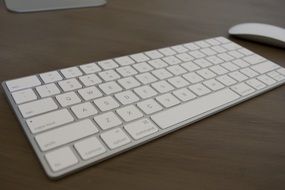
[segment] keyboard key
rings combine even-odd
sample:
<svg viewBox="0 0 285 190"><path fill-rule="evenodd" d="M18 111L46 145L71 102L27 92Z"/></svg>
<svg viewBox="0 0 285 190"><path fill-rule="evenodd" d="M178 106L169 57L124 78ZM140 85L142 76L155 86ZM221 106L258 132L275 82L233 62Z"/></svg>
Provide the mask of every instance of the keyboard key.
<svg viewBox="0 0 285 190"><path fill-rule="evenodd" d="M175 125L179 123L184 122L201 114L223 105L231 102L239 98L239 95L238 95L229 89L225 89L213 93L203 97L199 98L169 109L165 111L160 112L150 117L160 128L164 129Z"/></svg>
<svg viewBox="0 0 285 190"><path fill-rule="evenodd" d="M72 78L77 77L82 75L82 72L76 67L69 67L71 68L62 69L61 72L62 73L64 77L68 79L68 78Z"/></svg>
<svg viewBox="0 0 285 190"><path fill-rule="evenodd" d="M119 101L120 103L124 105L133 103L139 101L139 99L133 92L128 90L129 91L120 92L122 93L115 94L115 96Z"/></svg>
<svg viewBox="0 0 285 190"><path fill-rule="evenodd" d="M187 70L191 72L196 70L200 68L200 67L192 62L187 62L180 65L185 68Z"/></svg>
<svg viewBox="0 0 285 190"><path fill-rule="evenodd" d="M96 85L102 83L102 80L95 74L89 74L91 75L87 75L79 77L79 80L86 86L91 86Z"/></svg>
<svg viewBox="0 0 285 190"><path fill-rule="evenodd" d="M105 151L106 153L106 149L100 141L94 136L93 136L89 138L88 138L74 144L75 149L76 149L83 160L87 160L91 158L95 157L104 153Z"/></svg>
<svg viewBox="0 0 285 190"><path fill-rule="evenodd" d="M211 56L216 54L216 52L210 48L203 48L205 49L201 49L200 51L208 56Z"/></svg>
<svg viewBox="0 0 285 190"><path fill-rule="evenodd" d="M243 60L244 60L249 63L251 64L255 64L260 63L266 60L265 59L265 58L262 57L258 55L254 54L255 55L251 55L243 58Z"/></svg>
<svg viewBox="0 0 285 190"><path fill-rule="evenodd" d="M193 43L187 43L183 45L188 49L192 51L195 50L199 49L199 46L198 46Z"/></svg>
<svg viewBox="0 0 285 190"><path fill-rule="evenodd" d="M60 81L58 83L60 87L61 87L64 92L70 91L82 88L82 86L78 81L77 79L73 78L71 79Z"/></svg>
<svg viewBox="0 0 285 190"><path fill-rule="evenodd" d="M279 66L272 62L267 61L253 66L251 68L261 74L264 74L265 73L276 69L280 67Z"/></svg>
<svg viewBox="0 0 285 190"><path fill-rule="evenodd" d="M216 56L212 56L205 58L211 62L211 63L215 64L219 64L225 62L223 60Z"/></svg>
<svg viewBox="0 0 285 190"><path fill-rule="evenodd" d="M225 75L215 78L222 83L227 86L233 85L234 84L238 82L236 81L230 77L226 75Z"/></svg>
<svg viewBox="0 0 285 190"><path fill-rule="evenodd" d="M129 105L131 106L122 107L124 108L117 109L117 113L121 116L121 118L127 122L137 119L144 116L143 115L140 111L138 111L140 110L133 105Z"/></svg>
<svg viewBox="0 0 285 190"><path fill-rule="evenodd" d="M161 80L168 78L174 75L172 75L172 74L165 69L159 69L154 71L153 70L152 74Z"/></svg>
<svg viewBox="0 0 285 190"><path fill-rule="evenodd" d="M146 55L152 59L156 59L164 57L161 53L156 50L153 50L145 52Z"/></svg>
<svg viewBox="0 0 285 190"><path fill-rule="evenodd" d="M167 56L175 55L177 53L175 51L170 48L164 48L157 50L164 55Z"/></svg>
<svg viewBox="0 0 285 190"><path fill-rule="evenodd" d="M121 65L122 66L130 65L131 64L135 63L135 61L129 57L127 56L123 56L121 57L115 58L115 61Z"/></svg>
<svg viewBox="0 0 285 190"><path fill-rule="evenodd" d="M76 93L72 92L68 92L68 93L57 95L59 96L56 96L57 101L59 102L62 107L64 107L68 106L78 103L82 102L81 101L81 100Z"/></svg>
<svg viewBox="0 0 285 190"><path fill-rule="evenodd" d="M222 54L218 54L217 56L225 61L230 61L234 59L235 58L231 56L226 53L220 53Z"/></svg>
<svg viewBox="0 0 285 190"><path fill-rule="evenodd" d="M159 105L156 101L152 99L149 99L138 103L137 106L146 114L151 114L156 112L162 110L162 106Z"/></svg>
<svg viewBox="0 0 285 190"><path fill-rule="evenodd" d="M200 41L195 42L195 44L201 48L206 48L210 46L210 44L209 44L203 40Z"/></svg>
<svg viewBox="0 0 285 190"><path fill-rule="evenodd" d="M147 62L153 67L157 69L160 68L162 68L167 66L169 65L160 59L154 59L156 60L151 60Z"/></svg>
<svg viewBox="0 0 285 190"><path fill-rule="evenodd" d="M270 77L266 75L260 75L262 76L258 76L257 79L264 83L268 85L272 85L272 84L276 83L276 81Z"/></svg>
<svg viewBox="0 0 285 190"><path fill-rule="evenodd" d="M105 97L94 100L94 102L98 108L102 111L106 111L119 107L119 106L118 102L111 97L112 96L109 96Z"/></svg>
<svg viewBox="0 0 285 190"><path fill-rule="evenodd" d="M227 62L220 65L222 66L226 69L230 71L234 71L240 68L236 65L230 62Z"/></svg>
<svg viewBox="0 0 285 190"><path fill-rule="evenodd" d="M212 46L211 48L218 53L228 52L227 51L227 50L221 46Z"/></svg>
<svg viewBox="0 0 285 190"><path fill-rule="evenodd" d="M195 63L201 67L204 68L208 67L212 65L212 63L211 63L205 59L197 59L193 61Z"/></svg>
<svg viewBox="0 0 285 190"><path fill-rule="evenodd" d="M206 41L206 42L214 46L217 45L221 44L220 43L220 42L214 39L208 39L204 41Z"/></svg>
<svg viewBox="0 0 285 190"><path fill-rule="evenodd" d="M182 89L180 89L173 92L174 95L182 101L187 101L195 98L197 96L185 88Z"/></svg>
<svg viewBox="0 0 285 190"><path fill-rule="evenodd" d="M249 86L244 83L240 83L238 84L233 86L230 88L242 96L245 96L250 94L254 92L255 92L255 90Z"/></svg>
<svg viewBox="0 0 285 190"><path fill-rule="evenodd" d="M52 98L47 98L39 100L38 100L31 102L19 105L19 109L23 117L25 118L40 114L57 109L58 107L57 105Z"/></svg>
<svg viewBox="0 0 285 190"><path fill-rule="evenodd" d="M216 65L209 68L209 69L218 75L222 75L228 72L228 71L219 65Z"/></svg>
<svg viewBox="0 0 285 190"><path fill-rule="evenodd" d="M178 57L181 61L186 62L188 62L194 59L193 57L186 53L180 53L182 54L177 54L176 57Z"/></svg>
<svg viewBox="0 0 285 190"><path fill-rule="evenodd" d="M153 82L157 80L152 74L148 73L144 73L142 74L136 75L136 77L140 82L144 84L148 84Z"/></svg>
<svg viewBox="0 0 285 190"><path fill-rule="evenodd" d="M60 93L60 91L57 86L53 83L51 83L49 84L36 87L36 89L40 96L43 98L50 96L55 95Z"/></svg>
<svg viewBox="0 0 285 190"><path fill-rule="evenodd" d="M98 130L90 120L86 119L78 122L63 126L40 134L35 137L36 140L38 144L42 151L46 151L68 143L85 137L93 134L98 132Z"/></svg>
<svg viewBox="0 0 285 190"><path fill-rule="evenodd" d="M193 71L192 73L188 73L182 76L184 77L184 78L188 80L188 81L192 83L196 83L201 81L204 79L195 73Z"/></svg>
<svg viewBox="0 0 285 190"><path fill-rule="evenodd" d="M189 84L189 82L188 82L184 79L182 77L178 76L179 77L175 77L168 79L168 82L172 84L174 87L179 88L186 86L190 85Z"/></svg>
<svg viewBox="0 0 285 190"><path fill-rule="evenodd" d="M135 139L137 140L150 135L158 131L158 127L154 124L148 119L143 119L126 125L124 127L129 134Z"/></svg>
<svg viewBox="0 0 285 190"><path fill-rule="evenodd" d="M118 66L118 64L114 61L111 59L108 60L100 61L98 63L101 67L102 68L104 69L102 70L107 70L117 68Z"/></svg>
<svg viewBox="0 0 285 190"><path fill-rule="evenodd" d="M115 80L120 78L119 74L113 70L109 70L101 72L100 71L99 75L103 80L107 82L110 81Z"/></svg>
<svg viewBox="0 0 285 190"><path fill-rule="evenodd" d="M102 69L95 63L88 63L90 64L81 65L80 67L84 72L86 74L90 74L100 72Z"/></svg>
<svg viewBox="0 0 285 190"><path fill-rule="evenodd" d="M285 76L285 68L281 68L276 71L283 75Z"/></svg>
<svg viewBox="0 0 285 190"><path fill-rule="evenodd" d="M265 84L261 82L256 79L251 79L247 81L246 82L246 83L257 90L259 90L264 88L267 86Z"/></svg>
<svg viewBox="0 0 285 190"><path fill-rule="evenodd" d="M92 86L90 87L89 87L78 90L78 92L83 99L87 101L93 99L97 98L102 96L102 94L96 87Z"/></svg>
<svg viewBox="0 0 285 190"><path fill-rule="evenodd" d="M78 119L86 118L87 117L97 114L98 112L94 106L89 102L84 102L86 103L78 104L76 105L71 107L72 112L75 114Z"/></svg>
<svg viewBox="0 0 285 190"><path fill-rule="evenodd" d="M240 48L242 47L237 44L233 43L226 43L228 44L223 44L222 47L230 51L233 50L235 50Z"/></svg>
<svg viewBox="0 0 285 190"><path fill-rule="evenodd" d="M112 112L108 112L103 114L102 114L95 117L94 118L94 119L99 126L104 130L118 126L122 124L122 122L118 117L117 115Z"/></svg>
<svg viewBox="0 0 285 190"><path fill-rule="evenodd" d="M139 87L135 89L134 88L135 93L139 95L142 99L144 99L157 95L157 92L149 86L141 86L143 87Z"/></svg>
<svg viewBox="0 0 285 190"><path fill-rule="evenodd" d="M205 85L212 90L217 91L215 90L219 90L225 87L224 85L214 79L210 79L210 80L204 82L203 84Z"/></svg>
<svg viewBox="0 0 285 190"><path fill-rule="evenodd" d="M17 105L18 104L19 104L34 100L38 99L37 98L37 97L33 90L31 89L25 89L27 90L23 90L12 93L13 98Z"/></svg>
<svg viewBox="0 0 285 190"><path fill-rule="evenodd" d="M250 66L249 65L249 64L243 60L241 59L236 59L238 60L233 60L232 63L233 63L237 66L242 68Z"/></svg>
<svg viewBox="0 0 285 190"><path fill-rule="evenodd" d="M40 74L41 79L45 82L43 83L50 83L59 81L63 79L61 75L56 71L53 71L49 72Z"/></svg>
<svg viewBox="0 0 285 190"><path fill-rule="evenodd" d="M64 109L60 110L51 112L38 116L25 120L30 130L33 134L47 130L61 125L66 124L70 122L74 121L74 119L67 109Z"/></svg>
<svg viewBox="0 0 285 190"><path fill-rule="evenodd" d="M270 71L272 72L267 73L267 75L274 79L278 81L281 81L285 79L285 76L282 75L275 71Z"/></svg>
<svg viewBox="0 0 285 190"><path fill-rule="evenodd" d="M171 49L172 49L178 53L183 53L188 51L189 50L181 45L175 45L177 46L172 46Z"/></svg>
<svg viewBox="0 0 285 190"><path fill-rule="evenodd" d="M17 79L7 81L6 84L8 88L10 91L11 92L18 91L16 90L21 90L27 88L35 87L36 86L41 85L41 83L39 79L35 76L28 76L30 77L25 77Z"/></svg>
<svg viewBox="0 0 285 190"><path fill-rule="evenodd" d="M125 88L125 89L129 89L140 86L141 85L135 78L131 77L126 77L128 78L125 78L118 80L119 84Z"/></svg>
<svg viewBox="0 0 285 190"><path fill-rule="evenodd" d="M163 62L164 61L170 65L175 65L181 63L181 62L182 61L177 58L173 56L171 56L163 58Z"/></svg>
<svg viewBox="0 0 285 190"><path fill-rule="evenodd" d="M123 130L119 128L115 128L115 129L110 130L101 134L101 137L103 140L107 145L110 149L114 149L127 144L131 142L130 138L129 138Z"/></svg>
<svg viewBox="0 0 285 190"><path fill-rule="evenodd" d="M193 92L199 96L201 96L207 94L211 92L212 91L208 89L208 88L201 84L196 84L189 87L189 89Z"/></svg>
<svg viewBox="0 0 285 190"><path fill-rule="evenodd" d="M201 52L197 50L193 51L188 52L189 55L197 59L204 57L206 57L204 56L206 55Z"/></svg>
<svg viewBox="0 0 285 190"><path fill-rule="evenodd" d="M206 79L208 79L212 78L216 76L217 75L208 69L200 69L202 70L198 70L197 73L201 76Z"/></svg>
<svg viewBox="0 0 285 190"><path fill-rule="evenodd" d="M124 77L125 77L137 74L138 72L130 66L124 66L126 67L121 67L117 69L117 72L123 76Z"/></svg>
<svg viewBox="0 0 285 190"><path fill-rule="evenodd" d="M50 152L45 155L47 162L48 160L49 165L54 172L56 172L71 166L76 164L78 161L76 157L72 151L69 147L64 147Z"/></svg>
<svg viewBox="0 0 285 190"><path fill-rule="evenodd" d="M146 72L153 70L153 69L150 65L145 62L141 62L141 63L134 64L133 66L137 71L141 73Z"/></svg>
<svg viewBox="0 0 285 190"><path fill-rule="evenodd" d="M178 65L172 65L174 66L167 67L168 72L169 71L174 75L178 75L186 73L187 71L180 66Z"/></svg>
<svg viewBox="0 0 285 190"><path fill-rule="evenodd" d="M99 87L104 93L108 95L119 92L123 90L122 87L119 86L116 82L112 81L110 82L104 83L100 85L99 86Z"/></svg>
<svg viewBox="0 0 285 190"><path fill-rule="evenodd" d="M234 71L236 72L228 73L230 74L228 75L239 82L243 81L247 79L248 79L248 77L238 71Z"/></svg>
<svg viewBox="0 0 285 190"><path fill-rule="evenodd" d="M249 68L243 68L245 69L241 69L240 72L251 78L252 77L254 77L258 75L258 73Z"/></svg>
<svg viewBox="0 0 285 190"><path fill-rule="evenodd" d="M160 82L153 83L152 86L154 89L161 93L164 93L170 91L174 89L168 82L164 81L158 81Z"/></svg>
<svg viewBox="0 0 285 190"><path fill-rule="evenodd" d="M180 101L175 97L171 94L167 93L169 94L166 94L156 97L156 100L160 103L165 107L167 107L165 108L171 107L180 103Z"/></svg>
<svg viewBox="0 0 285 190"><path fill-rule="evenodd" d="M138 53L136 54L130 55L130 57L138 63L140 62L144 62L149 60L151 59L142 53Z"/></svg>

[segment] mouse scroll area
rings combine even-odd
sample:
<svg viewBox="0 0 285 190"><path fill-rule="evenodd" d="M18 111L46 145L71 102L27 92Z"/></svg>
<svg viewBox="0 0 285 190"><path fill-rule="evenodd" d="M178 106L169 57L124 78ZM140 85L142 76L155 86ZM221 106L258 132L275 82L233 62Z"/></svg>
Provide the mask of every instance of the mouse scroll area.
<svg viewBox="0 0 285 190"><path fill-rule="evenodd" d="M229 29L229 34L233 36L234 36L248 40L254 41L266 44L283 48L285 48L285 29L283 28L267 24L255 23L246 23L242 24L239 24L234 26Z"/></svg>

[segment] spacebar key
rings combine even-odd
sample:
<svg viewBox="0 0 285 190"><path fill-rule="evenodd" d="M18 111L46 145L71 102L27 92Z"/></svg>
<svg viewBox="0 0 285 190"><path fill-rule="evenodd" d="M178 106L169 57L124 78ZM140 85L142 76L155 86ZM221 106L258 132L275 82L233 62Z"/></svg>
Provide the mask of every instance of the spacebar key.
<svg viewBox="0 0 285 190"><path fill-rule="evenodd" d="M240 96L236 94L236 93L229 89L224 89L213 93L194 100L180 105L154 115L150 118L161 128L167 128L192 118L213 109L233 101L239 98Z"/></svg>

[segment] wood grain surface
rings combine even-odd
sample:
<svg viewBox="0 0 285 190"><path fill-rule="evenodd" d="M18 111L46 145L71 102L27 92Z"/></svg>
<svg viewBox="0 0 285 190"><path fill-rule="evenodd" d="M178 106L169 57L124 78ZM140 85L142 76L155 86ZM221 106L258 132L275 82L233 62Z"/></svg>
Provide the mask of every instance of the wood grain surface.
<svg viewBox="0 0 285 190"><path fill-rule="evenodd" d="M3 90L0 91L0 190L12 190L16 189L27 190L39 189L43 190L104 189L169 190L179 189L212 190L245 190L250 189L259 190L264 189L285 190L285 85L279 88L178 131L109 160L58 181L51 181L45 175L5 98ZM105 7L25 14L16 14L9 12L5 9L4 2L0 0L0 81L95 61L196 40L218 36L227 36L227 30L233 25L244 22L259 22L277 25L285 27L285 0L129 0L110 0ZM285 66L285 50L240 40L232 39L236 42L272 60L281 65Z"/></svg>

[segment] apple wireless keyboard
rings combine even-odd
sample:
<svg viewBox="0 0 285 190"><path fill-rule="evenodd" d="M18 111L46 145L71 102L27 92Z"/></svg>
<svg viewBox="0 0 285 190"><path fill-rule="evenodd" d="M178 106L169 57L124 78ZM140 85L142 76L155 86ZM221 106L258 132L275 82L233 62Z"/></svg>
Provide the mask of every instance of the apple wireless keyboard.
<svg viewBox="0 0 285 190"><path fill-rule="evenodd" d="M188 125L281 85L285 83L285 69L261 56L223 37L218 37L149 51L97 62L62 69L6 81L2 83L9 102L46 173L51 179L59 178L78 170L95 164Z"/></svg>

